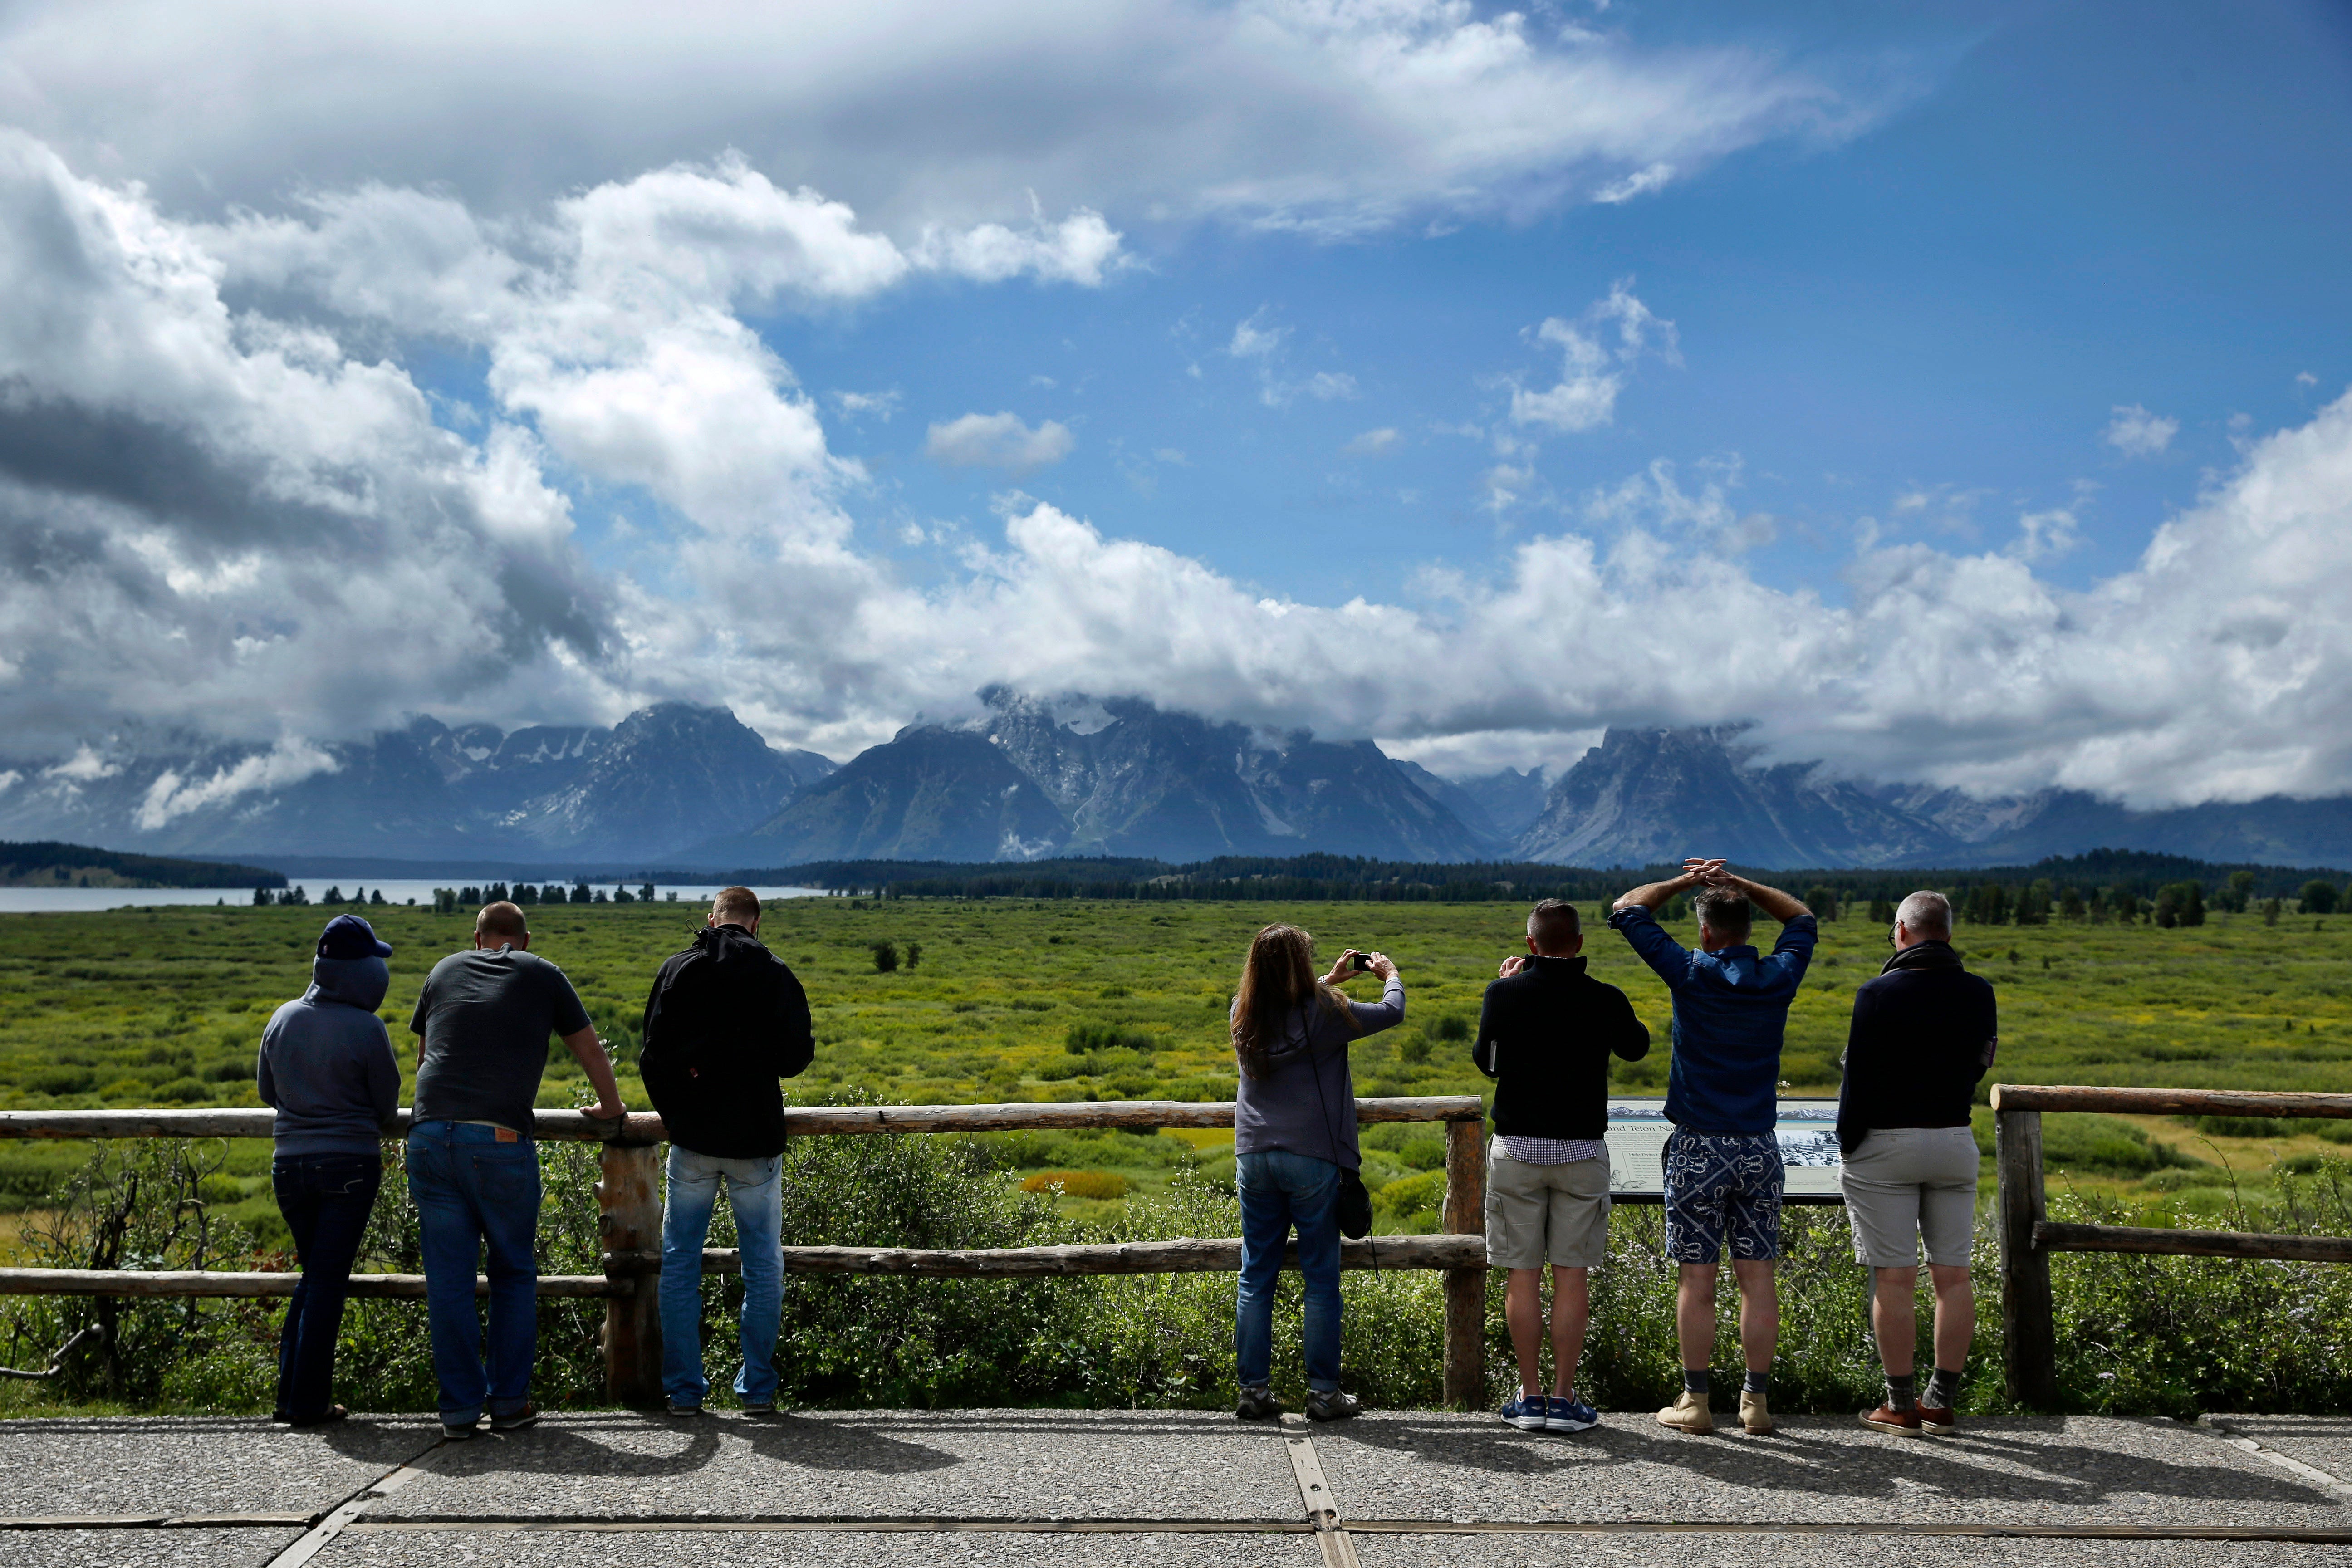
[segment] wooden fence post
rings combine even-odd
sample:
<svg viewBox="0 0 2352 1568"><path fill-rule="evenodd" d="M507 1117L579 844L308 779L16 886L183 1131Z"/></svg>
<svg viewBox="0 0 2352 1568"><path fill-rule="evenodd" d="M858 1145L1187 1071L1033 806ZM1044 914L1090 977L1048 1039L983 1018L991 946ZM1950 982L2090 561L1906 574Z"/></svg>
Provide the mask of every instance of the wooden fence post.
<svg viewBox="0 0 2352 1568"><path fill-rule="evenodd" d="M658 1290L662 1218L661 1159L659 1143L616 1138L604 1144L596 1192L604 1272L608 1279L630 1283L629 1292L608 1297L602 1339L609 1398L627 1405L657 1404L663 1397Z"/></svg>
<svg viewBox="0 0 2352 1568"><path fill-rule="evenodd" d="M2006 1388L2011 1399L2032 1409L2056 1409L2054 1307L2048 1254L2035 1241L2035 1225L2045 1217L2040 1110L2001 1110L2001 1086L1995 1086L1991 1097L1994 1110L2002 1314L2006 1355Z"/></svg>
<svg viewBox="0 0 2352 1568"><path fill-rule="evenodd" d="M1487 1270L1481 1267L1446 1269L1444 1276L1444 1396L1449 1405L1465 1410L1481 1408L1485 1401L1485 1323ZM1446 1184L1442 1225L1449 1234L1483 1234L1485 1187L1484 1117L1447 1122Z"/></svg>

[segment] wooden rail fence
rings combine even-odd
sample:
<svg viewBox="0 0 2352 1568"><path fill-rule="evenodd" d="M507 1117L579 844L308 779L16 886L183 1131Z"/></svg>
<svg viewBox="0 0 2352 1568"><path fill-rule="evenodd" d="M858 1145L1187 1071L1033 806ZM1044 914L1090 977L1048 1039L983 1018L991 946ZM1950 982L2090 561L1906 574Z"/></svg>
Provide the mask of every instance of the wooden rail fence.
<svg viewBox="0 0 2352 1568"><path fill-rule="evenodd" d="M2006 1379L2010 1397L2032 1408L2056 1409L2056 1339L2049 1254L2077 1251L2352 1262L2352 1239L2198 1229L2179 1229L2053 1223L2046 1216L2041 1121L2043 1111L2223 1115L2284 1118L2352 1118L2352 1095L2344 1094L2000 1084L1989 1095L1994 1114L2002 1313L2007 1352Z"/></svg>
<svg viewBox="0 0 2352 1568"><path fill-rule="evenodd" d="M541 1296L604 1299L607 1306L603 1342L609 1394L623 1404L652 1404L662 1398L657 1293L649 1283L660 1268L662 1121L646 1112L599 1122L578 1111L543 1110L535 1113L536 1138L604 1144L597 1194L603 1274L539 1277ZM1447 1131L1443 1234L1343 1242L1342 1268L1436 1269L1444 1272L1444 1394L1450 1404L1471 1409L1485 1400L1484 1106L1476 1095L1359 1099L1359 1122L1444 1122ZM784 1268L792 1271L951 1278L1023 1278L1239 1270L1239 1238L1181 1238L1161 1242L962 1250L830 1247L784 1247ZM1225 1128L1235 1122L1233 1102L1102 1101L945 1106L790 1107L785 1111L787 1133L793 1136L1097 1128ZM275 1113L265 1109L0 1111L0 1139L262 1138L272 1136ZM239 1297L290 1296L299 1276L290 1273L0 1268L0 1294ZM425 1292L422 1275L359 1274L350 1279L354 1297L419 1298ZM705 1268L740 1270L739 1252L708 1248ZM404 1108L385 1131L404 1136L411 1114ZM1284 1266L1297 1267L1295 1242Z"/></svg>

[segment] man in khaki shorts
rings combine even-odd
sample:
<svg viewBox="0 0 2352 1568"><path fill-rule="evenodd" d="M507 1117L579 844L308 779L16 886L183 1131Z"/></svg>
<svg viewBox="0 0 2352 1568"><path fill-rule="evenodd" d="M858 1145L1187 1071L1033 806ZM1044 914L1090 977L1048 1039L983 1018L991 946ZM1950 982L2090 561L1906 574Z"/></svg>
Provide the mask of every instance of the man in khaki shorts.
<svg viewBox="0 0 2352 1568"><path fill-rule="evenodd" d="M1598 1413L1575 1396L1574 1377L1590 1318L1587 1271L1605 1257L1611 1165L1604 1140L1611 1055L1633 1061L1647 1055L1650 1036L1622 991L1587 975L1578 911L1565 900L1547 900L1534 907L1527 924L1528 956L1507 959L1486 991L1472 1060L1496 1083L1486 1202L1486 1234L1489 1265L1508 1270L1505 1310L1522 1378L1520 1393L1501 1409L1502 1418L1525 1431L1580 1432L1598 1425ZM1545 1335L1540 1279L1547 1261L1553 1268L1552 1393L1544 1394L1539 1363Z"/></svg>
<svg viewBox="0 0 2352 1568"><path fill-rule="evenodd" d="M1969 1268L1979 1160L1969 1118L1975 1087L1992 1064L1999 1041L1994 988L1966 972L1950 943L1951 910L1943 894L1919 890L1902 901L1891 939L1896 950L1879 975L1856 989L1837 1127L1843 1157L1841 1179L1859 1261L1874 1270L1873 1326L1886 1375L1886 1399L1861 1419L1874 1429L1900 1435L1947 1434L1956 1429L1955 1405L1975 1321ZM1916 1275L1923 1239L1935 1296L1935 1371L1923 1395L1915 1383Z"/></svg>

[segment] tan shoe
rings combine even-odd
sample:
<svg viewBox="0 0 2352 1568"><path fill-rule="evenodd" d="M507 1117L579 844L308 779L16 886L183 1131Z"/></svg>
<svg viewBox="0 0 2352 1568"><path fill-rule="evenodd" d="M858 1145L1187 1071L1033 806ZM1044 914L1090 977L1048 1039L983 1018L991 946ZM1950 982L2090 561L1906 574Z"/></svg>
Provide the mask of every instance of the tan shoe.
<svg viewBox="0 0 2352 1568"><path fill-rule="evenodd" d="M1705 1396L1684 1390L1674 1405L1659 1411L1655 1419L1663 1426L1692 1435L1707 1435L1714 1431L1714 1424L1710 1408Z"/></svg>
<svg viewBox="0 0 2352 1568"><path fill-rule="evenodd" d="M1768 1435L1773 1433L1776 1428L1763 1394L1742 1389L1739 1405L1740 1426L1750 1435Z"/></svg>

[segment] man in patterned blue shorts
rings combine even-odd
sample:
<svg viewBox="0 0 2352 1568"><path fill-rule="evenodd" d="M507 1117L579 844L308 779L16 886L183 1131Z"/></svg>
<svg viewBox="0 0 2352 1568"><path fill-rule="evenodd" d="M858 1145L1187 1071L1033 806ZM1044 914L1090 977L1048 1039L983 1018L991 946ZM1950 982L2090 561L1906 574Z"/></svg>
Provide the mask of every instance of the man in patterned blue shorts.
<svg viewBox="0 0 2352 1568"><path fill-rule="evenodd" d="M1673 993L1672 1055L1665 1114L1674 1125L1664 1155L1667 1255L1680 1263L1676 1325L1684 1371L1684 1392L1656 1417L1662 1425L1695 1435L1712 1432L1707 1363L1714 1342L1717 1263L1727 1247L1740 1299L1740 1337L1747 1370L1739 1404L1740 1424L1751 1435L1771 1432L1768 1381L1779 1328L1774 1261L1778 1251L1783 1171L1775 1131L1780 1065L1786 1016L1817 941L1817 921L1804 904L1784 892L1731 875L1721 860L1693 860L1681 877L1635 889L1617 900L1610 921ZM1694 953L1665 934L1654 911L1686 890L1700 921L1700 952ZM1761 957L1748 938L1757 909L1783 924L1772 954Z"/></svg>

